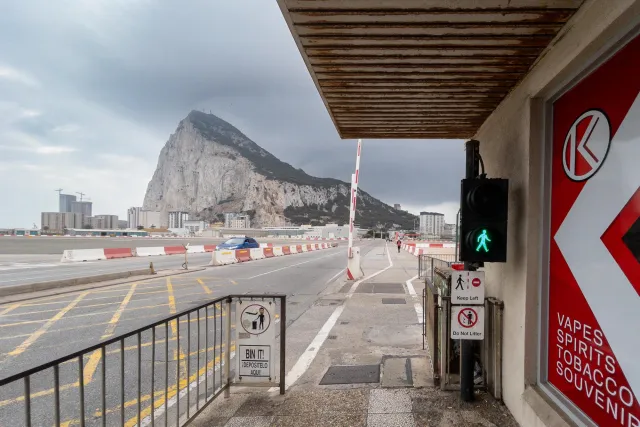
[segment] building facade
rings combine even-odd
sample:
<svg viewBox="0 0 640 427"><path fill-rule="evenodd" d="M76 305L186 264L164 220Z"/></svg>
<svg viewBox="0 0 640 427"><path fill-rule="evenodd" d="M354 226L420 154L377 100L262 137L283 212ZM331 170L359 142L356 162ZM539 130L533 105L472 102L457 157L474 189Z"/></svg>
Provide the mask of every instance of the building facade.
<svg viewBox="0 0 640 427"><path fill-rule="evenodd" d="M72 202L71 203L71 212L75 213L79 213L84 215L87 217L91 217L92 215L92 202L86 201L74 201Z"/></svg>
<svg viewBox="0 0 640 427"><path fill-rule="evenodd" d="M151 228L151 226L158 228L162 226L161 221L161 212L157 211L153 211L145 210L140 207L130 207L127 212L127 221L129 229L137 229L140 225L144 228Z"/></svg>
<svg viewBox="0 0 640 427"><path fill-rule="evenodd" d="M237 215L230 220L229 224L230 224L228 228L239 229L251 228L250 227L250 219L248 215Z"/></svg>
<svg viewBox="0 0 640 427"><path fill-rule="evenodd" d="M401 205L399 204L394 204L394 209L399 210L401 210Z"/></svg>
<svg viewBox="0 0 640 427"><path fill-rule="evenodd" d="M93 228L100 229L117 229L119 224L118 215L96 215L90 219L90 224Z"/></svg>
<svg viewBox="0 0 640 427"><path fill-rule="evenodd" d="M432 212L420 212L419 233L422 235L430 237L439 237L443 235L444 229L444 214L440 213Z"/></svg>
<svg viewBox="0 0 640 427"><path fill-rule="evenodd" d="M207 228L207 224L205 221L199 220L188 220L184 221L184 227L187 231L188 233L193 234L198 234L205 230Z"/></svg>
<svg viewBox="0 0 640 427"><path fill-rule="evenodd" d="M173 229L180 228L184 228L184 222L189 220L189 213L184 211L169 211L168 214L168 228Z"/></svg>
<svg viewBox="0 0 640 427"><path fill-rule="evenodd" d="M41 212L41 228L51 232L62 233L65 229L82 228L85 222L84 215L80 213L62 212Z"/></svg>
<svg viewBox="0 0 640 427"><path fill-rule="evenodd" d="M76 196L74 195L62 194L62 192L59 196L59 212L72 212L72 203L77 201L76 200Z"/></svg>

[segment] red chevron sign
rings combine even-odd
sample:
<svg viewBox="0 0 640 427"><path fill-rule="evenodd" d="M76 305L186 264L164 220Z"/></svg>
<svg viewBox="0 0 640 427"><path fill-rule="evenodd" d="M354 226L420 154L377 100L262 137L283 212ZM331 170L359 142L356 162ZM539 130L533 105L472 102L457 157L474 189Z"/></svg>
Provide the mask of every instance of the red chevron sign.
<svg viewBox="0 0 640 427"><path fill-rule="evenodd" d="M598 426L640 426L640 306L640 245L640 229L636 230L640 215L640 81L640 37L636 37L556 101L553 108L549 289L548 381Z"/></svg>

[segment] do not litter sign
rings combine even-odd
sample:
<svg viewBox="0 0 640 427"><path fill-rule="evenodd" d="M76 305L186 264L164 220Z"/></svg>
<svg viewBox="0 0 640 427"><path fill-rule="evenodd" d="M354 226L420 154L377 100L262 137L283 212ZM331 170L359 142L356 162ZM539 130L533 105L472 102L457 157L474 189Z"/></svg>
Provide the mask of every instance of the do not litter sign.
<svg viewBox="0 0 640 427"><path fill-rule="evenodd" d="M451 338L455 339L480 340L484 339L484 306L452 306L451 327Z"/></svg>

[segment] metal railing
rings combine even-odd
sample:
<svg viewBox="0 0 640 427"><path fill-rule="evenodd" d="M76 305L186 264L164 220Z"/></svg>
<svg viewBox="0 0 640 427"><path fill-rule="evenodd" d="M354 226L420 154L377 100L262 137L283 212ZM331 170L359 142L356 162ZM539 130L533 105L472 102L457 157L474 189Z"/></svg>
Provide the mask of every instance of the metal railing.
<svg viewBox="0 0 640 427"><path fill-rule="evenodd" d="M418 256L419 266L419 278L433 280L433 274L434 268L445 268L449 267L451 263L456 261L456 256L453 254L423 254Z"/></svg>
<svg viewBox="0 0 640 427"><path fill-rule="evenodd" d="M433 363L435 383L443 390L459 390L460 361L460 340L450 338L451 330L451 263L456 260L449 262L427 255L420 255L420 273L424 275L425 287L423 294L423 309L424 313L423 340L427 345ZM475 388L485 388L497 399L501 399L502 395L501 383L502 337L502 314L504 306L503 302L494 298L488 297L485 301L485 338L475 346L479 351L479 360L482 370L482 384L476 384Z"/></svg>
<svg viewBox="0 0 640 427"><path fill-rule="evenodd" d="M225 296L173 315L146 326L106 340L71 354L0 380L0 404L12 402L0 408L0 425L25 426L148 426L185 426L224 390L228 391L235 378L230 362L235 356L236 338L234 300L258 300L273 303L280 325L278 342L280 358L279 381L280 392L284 394L284 379L286 307L286 295L254 295L249 294ZM94 372L99 379L94 380Z"/></svg>

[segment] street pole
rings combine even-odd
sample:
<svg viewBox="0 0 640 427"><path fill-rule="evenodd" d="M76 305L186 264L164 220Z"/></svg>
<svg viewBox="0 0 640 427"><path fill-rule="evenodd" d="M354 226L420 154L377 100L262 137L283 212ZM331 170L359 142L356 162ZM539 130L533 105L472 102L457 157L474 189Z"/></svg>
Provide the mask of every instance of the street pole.
<svg viewBox="0 0 640 427"><path fill-rule="evenodd" d="M459 258L459 250L458 252L459 244L459 234L458 236L459 229L460 209L459 209L456 216L455 243L455 261L457 262Z"/></svg>
<svg viewBox="0 0 640 427"><path fill-rule="evenodd" d="M461 399L466 402L470 402L474 400L474 366L475 340L460 340L461 358L460 378L461 390ZM466 171L465 178L469 179L476 178L479 174L479 141L473 140L465 142L466 160ZM476 269L472 263L464 262L464 270L469 271L475 271Z"/></svg>
<svg viewBox="0 0 640 427"><path fill-rule="evenodd" d="M361 154L362 140L359 138L357 146L357 152L355 173L352 175L351 190L351 205L349 223L348 255L348 259L352 258L353 237L356 208L357 197L357 193L359 178L359 171ZM349 275L349 271L347 268L347 272Z"/></svg>

